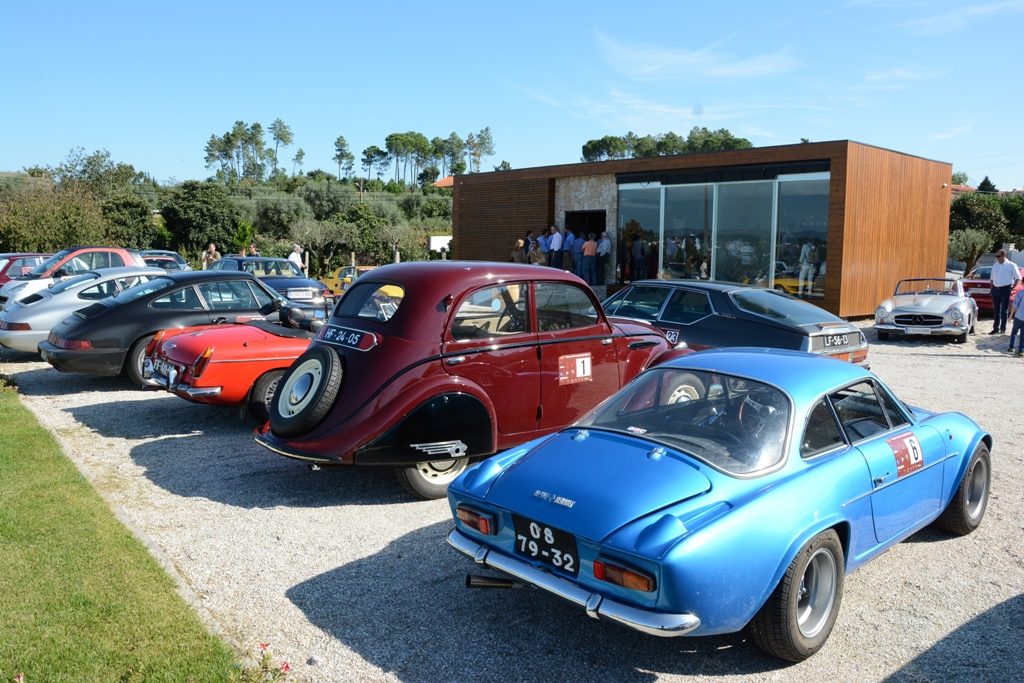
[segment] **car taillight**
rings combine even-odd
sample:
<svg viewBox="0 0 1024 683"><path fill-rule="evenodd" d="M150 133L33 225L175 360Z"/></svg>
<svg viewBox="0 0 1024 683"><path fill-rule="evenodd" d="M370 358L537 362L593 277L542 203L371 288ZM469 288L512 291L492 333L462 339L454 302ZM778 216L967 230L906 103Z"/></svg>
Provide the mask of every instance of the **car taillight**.
<svg viewBox="0 0 1024 683"><path fill-rule="evenodd" d="M458 518L461 522L485 535L494 535L496 532L496 527L493 516L479 512L463 505L459 505L456 510Z"/></svg>
<svg viewBox="0 0 1024 683"><path fill-rule="evenodd" d="M593 575L599 580L630 589L648 592L655 591L655 581L653 577L645 573L598 559L593 561Z"/></svg>
<svg viewBox="0 0 1024 683"><path fill-rule="evenodd" d="M859 363L863 362L867 359L868 355L868 349L863 350L855 351L850 354L850 361L854 363Z"/></svg>
<svg viewBox="0 0 1024 683"><path fill-rule="evenodd" d="M147 345L145 352L146 357L152 354L166 335L166 330L160 330L154 336Z"/></svg>
<svg viewBox="0 0 1024 683"><path fill-rule="evenodd" d="M27 323L13 323L5 321L0 321L0 330L19 331L27 331L31 330L31 326Z"/></svg>
<svg viewBox="0 0 1024 683"><path fill-rule="evenodd" d="M205 350L195 362L192 367L192 376L196 378L200 377L205 370L214 352L214 347L207 347Z"/></svg>

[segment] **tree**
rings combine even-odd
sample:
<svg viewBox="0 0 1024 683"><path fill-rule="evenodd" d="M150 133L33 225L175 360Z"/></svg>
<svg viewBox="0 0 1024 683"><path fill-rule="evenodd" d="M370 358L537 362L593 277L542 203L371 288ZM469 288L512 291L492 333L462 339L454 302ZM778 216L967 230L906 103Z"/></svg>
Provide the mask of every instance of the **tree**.
<svg viewBox="0 0 1024 683"><path fill-rule="evenodd" d="M181 251L196 253L202 250L210 240L224 246L230 243L240 219L238 208L229 200L226 190L222 186L198 181L186 181L172 193L162 211L167 228L171 233L175 248Z"/></svg>
<svg viewBox="0 0 1024 683"><path fill-rule="evenodd" d="M293 174L296 174L296 168L298 173L301 173L301 169L305 155L303 148L299 148L296 153L293 159Z"/></svg>
<svg viewBox="0 0 1024 683"><path fill-rule="evenodd" d="M493 156L495 152L492 133L489 127L485 127L476 135L475 148L473 154L473 161L477 172L480 171L482 160L487 157Z"/></svg>
<svg viewBox="0 0 1024 683"><path fill-rule="evenodd" d="M986 175L981 182L977 185L977 192L992 193L997 192L997 188L992 182L987 175Z"/></svg>
<svg viewBox="0 0 1024 683"><path fill-rule="evenodd" d="M1024 247L1024 195L1018 194L1006 194L998 197L1000 207L1007 222L1008 241L1012 241L1019 247Z"/></svg>
<svg viewBox="0 0 1024 683"><path fill-rule="evenodd" d="M287 147L293 143L293 134L291 129L281 118L277 118L268 128L274 142L273 164L272 171L275 175L277 171L277 162L279 147L283 146Z"/></svg>
<svg viewBox="0 0 1024 683"><path fill-rule="evenodd" d="M966 185L968 182L968 173L960 171L962 172L953 172L952 174L951 183L955 185Z"/></svg>
<svg viewBox="0 0 1024 683"><path fill-rule="evenodd" d="M503 160L499 165L494 166L494 171L505 171L512 170L511 164L507 160Z"/></svg>
<svg viewBox="0 0 1024 683"><path fill-rule="evenodd" d="M950 232L966 230L980 230L988 235L993 244L1001 244L1009 240L1009 233L1007 229L1007 220L998 199L994 196L973 192L958 195L951 203L950 212Z"/></svg>
<svg viewBox="0 0 1024 683"><path fill-rule="evenodd" d="M111 243L130 248L166 247L168 245L161 244L162 238L160 227L154 220L149 204L138 195L129 191L124 191L103 200L101 204L102 214L107 223L107 237Z"/></svg>
<svg viewBox="0 0 1024 683"><path fill-rule="evenodd" d="M447 163L448 173L454 175L465 172L466 167L464 162L465 144L461 137L455 132L452 132L444 142L443 146L445 159Z"/></svg>
<svg viewBox="0 0 1024 683"><path fill-rule="evenodd" d="M92 193L80 184L72 183L54 187L31 186L27 189L0 195L0 251L30 251L53 252L74 244L107 244L107 223L103 216L101 206Z"/></svg>
<svg viewBox="0 0 1024 683"><path fill-rule="evenodd" d="M993 241L990 235L982 230L970 229L962 229L950 233L948 241L948 252L951 257L966 262L965 273L970 273L980 257L991 249Z"/></svg>
<svg viewBox="0 0 1024 683"><path fill-rule="evenodd" d="M338 179L341 180L343 176L343 169L350 169L354 159L354 155L350 152L348 144L344 136L339 135L335 142L335 154L332 158L338 165Z"/></svg>

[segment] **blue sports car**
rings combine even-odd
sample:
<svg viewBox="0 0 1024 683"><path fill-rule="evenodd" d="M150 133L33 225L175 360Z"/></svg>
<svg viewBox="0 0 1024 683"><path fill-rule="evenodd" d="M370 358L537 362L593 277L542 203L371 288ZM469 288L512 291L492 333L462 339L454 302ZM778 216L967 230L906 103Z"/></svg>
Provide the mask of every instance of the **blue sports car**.
<svg viewBox="0 0 1024 683"><path fill-rule="evenodd" d="M739 631L749 624L754 642L771 655L797 662L823 647L838 615L845 575L933 521L956 535L971 533L981 522L989 496L992 437L962 413L933 413L901 403L875 375L853 364L797 352L763 349L726 349L698 353L648 370L573 426L479 463L449 485L449 502L456 521L447 541L482 567L503 571L503 576L468 576L466 585L505 587L524 582L549 591L583 607L591 617L604 618L659 636L706 635Z"/></svg>

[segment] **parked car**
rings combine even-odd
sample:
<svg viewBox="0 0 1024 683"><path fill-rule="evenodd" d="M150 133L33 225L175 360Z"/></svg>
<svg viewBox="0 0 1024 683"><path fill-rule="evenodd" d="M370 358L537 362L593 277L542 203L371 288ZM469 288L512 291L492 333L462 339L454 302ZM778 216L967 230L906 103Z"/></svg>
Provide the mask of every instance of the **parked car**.
<svg viewBox="0 0 1024 683"><path fill-rule="evenodd" d="M257 436L257 442L278 454L320 465L343 464L395 466L402 484L421 498L442 498L449 482L465 468L470 458L488 455L570 424L648 366L689 350L673 348L662 333L645 323L607 320L592 292L581 279L563 271L518 264L436 261L387 265L361 277L341 299L317 339L281 379L269 410L269 422ZM681 401L695 390L683 385L676 389Z"/></svg>
<svg viewBox="0 0 1024 683"><path fill-rule="evenodd" d="M356 280L361 276L373 270L375 266L345 266L337 269L329 276L323 279L323 282L334 295L342 295L351 285Z"/></svg>
<svg viewBox="0 0 1024 683"><path fill-rule="evenodd" d="M661 328L672 342L684 341L693 350L752 345L804 351L832 356L868 367L868 344L864 335L858 328L819 307L777 291L731 283L684 280L678 281L648 280L635 282L605 300L603 306L608 314L649 321Z"/></svg>
<svg viewBox="0 0 1024 683"><path fill-rule="evenodd" d="M266 409L281 377L294 360L307 349L324 320L306 317L303 310L296 307L285 307L280 310L281 324L260 320L233 324L209 325L159 331L148 346L143 375L157 386L193 402L220 405L237 405L262 424L268 417Z"/></svg>
<svg viewBox="0 0 1024 683"><path fill-rule="evenodd" d="M965 343L969 333L974 331L978 310L977 302L965 293L962 280L950 278L916 278L900 280L897 284L892 297L881 302L875 313L875 329L880 340L886 340L893 334L911 336L953 336L955 343Z"/></svg>
<svg viewBox="0 0 1024 683"><path fill-rule="evenodd" d="M467 585L509 586L519 581L548 591L586 609L588 614L658 636L708 635L736 632L749 625L753 641L771 655L796 662L815 654L827 641L841 606L844 576L933 521L957 536L972 532L982 520L989 497L992 437L961 412L933 413L904 404L874 375L855 365L801 353L768 349L723 349L695 354L652 368L571 427L474 465L448 488L455 525L447 541L482 567L501 571L505 576L467 577ZM700 395L687 403L671 403L669 391L683 379L701 387Z"/></svg>
<svg viewBox="0 0 1024 683"><path fill-rule="evenodd" d="M166 273L150 281L78 310L52 329L47 339L39 344L42 358L59 370L105 376L124 374L141 387L152 383L143 376L143 365L147 344L160 329L244 321L276 316L282 302L277 294L250 274L238 272L192 271L180 273Z"/></svg>
<svg viewBox="0 0 1024 683"><path fill-rule="evenodd" d="M993 307L991 293L991 265L976 267L963 281L963 287L966 295L974 299L977 305L978 311L992 313ZM1012 291L1011 298L1024 287L1024 281L1018 281ZM1024 280L1024 267L1020 267L1020 275Z"/></svg>
<svg viewBox="0 0 1024 683"><path fill-rule="evenodd" d="M0 285L5 284L13 278L24 275L43 262L50 254L14 252L13 253L0 253Z"/></svg>
<svg viewBox="0 0 1024 683"><path fill-rule="evenodd" d="M62 250L51 256L30 271L0 286L0 307L12 299L21 299L56 282L89 270L100 268L130 266L146 267L139 251L114 247L97 247L79 246Z"/></svg>
<svg viewBox="0 0 1024 683"><path fill-rule="evenodd" d="M209 271L241 271L253 274L279 293L283 297L293 302L314 307L322 307L325 299L331 292L321 281L306 277L300 268L287 259L263 257L225 257L211 264Z"/></svg>
<svg viewBox="0 0 1024 683"><path fill-rule="evenodd" d="M64 280L17 301L9 301L0 315L0 345L28 353L38 353L38 344L47 338L51 329L77 310L161 275L163 270L131 266L92 270Z"/></svg>
<svg viewBox="0 0 1024 683"><path fill-rule="evenodd" d="M148 265L162 268L168 271L189 271L193 269L188 263L184 257L177 252L170 250L150 249L139 252ZM168 260L173 261L175 265L171 265Z"/></svg>

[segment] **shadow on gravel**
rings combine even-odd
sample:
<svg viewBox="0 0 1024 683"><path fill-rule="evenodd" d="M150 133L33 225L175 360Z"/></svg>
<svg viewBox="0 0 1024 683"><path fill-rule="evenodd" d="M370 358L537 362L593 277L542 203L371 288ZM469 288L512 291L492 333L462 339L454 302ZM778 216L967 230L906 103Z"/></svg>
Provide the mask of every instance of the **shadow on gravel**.
<svg viewBox="0 0 1024 683"><path fill-rule="evenodd" d="M64 396L71 392L77 393L97 391L112 391L135 390L129 379L121 376L105 377L60 372L48 365L42 368L10 372L19 384L19 391L27 396Z"/></svg>
<svg viewBox="0 0 1024 683"><path fill-rule="evenodd" d="M376 666L406 682L483 680L495 676L503 681L555 681L592 680L648 682L665 673L711 676L754 674L787 670L787 665L764 655L740 635L696 638L660 638L637 633L613 623L591 619L579 607L536 589L477 590L464 588L465 573L477 571L471 560L448 547L444 540L451 523L439 522L402 536L377 553L300 583L287 591L287 597L305 614L308 620Z"/></svg>
<svg viewBox="0 0 1024 683"><path fill-rule="evenodd" d="M1024 595L1018 595L988 610L955 630L886 679L892 682L905 682L955 680L1020 680L1020 645L1024 640Z"/></svg>

